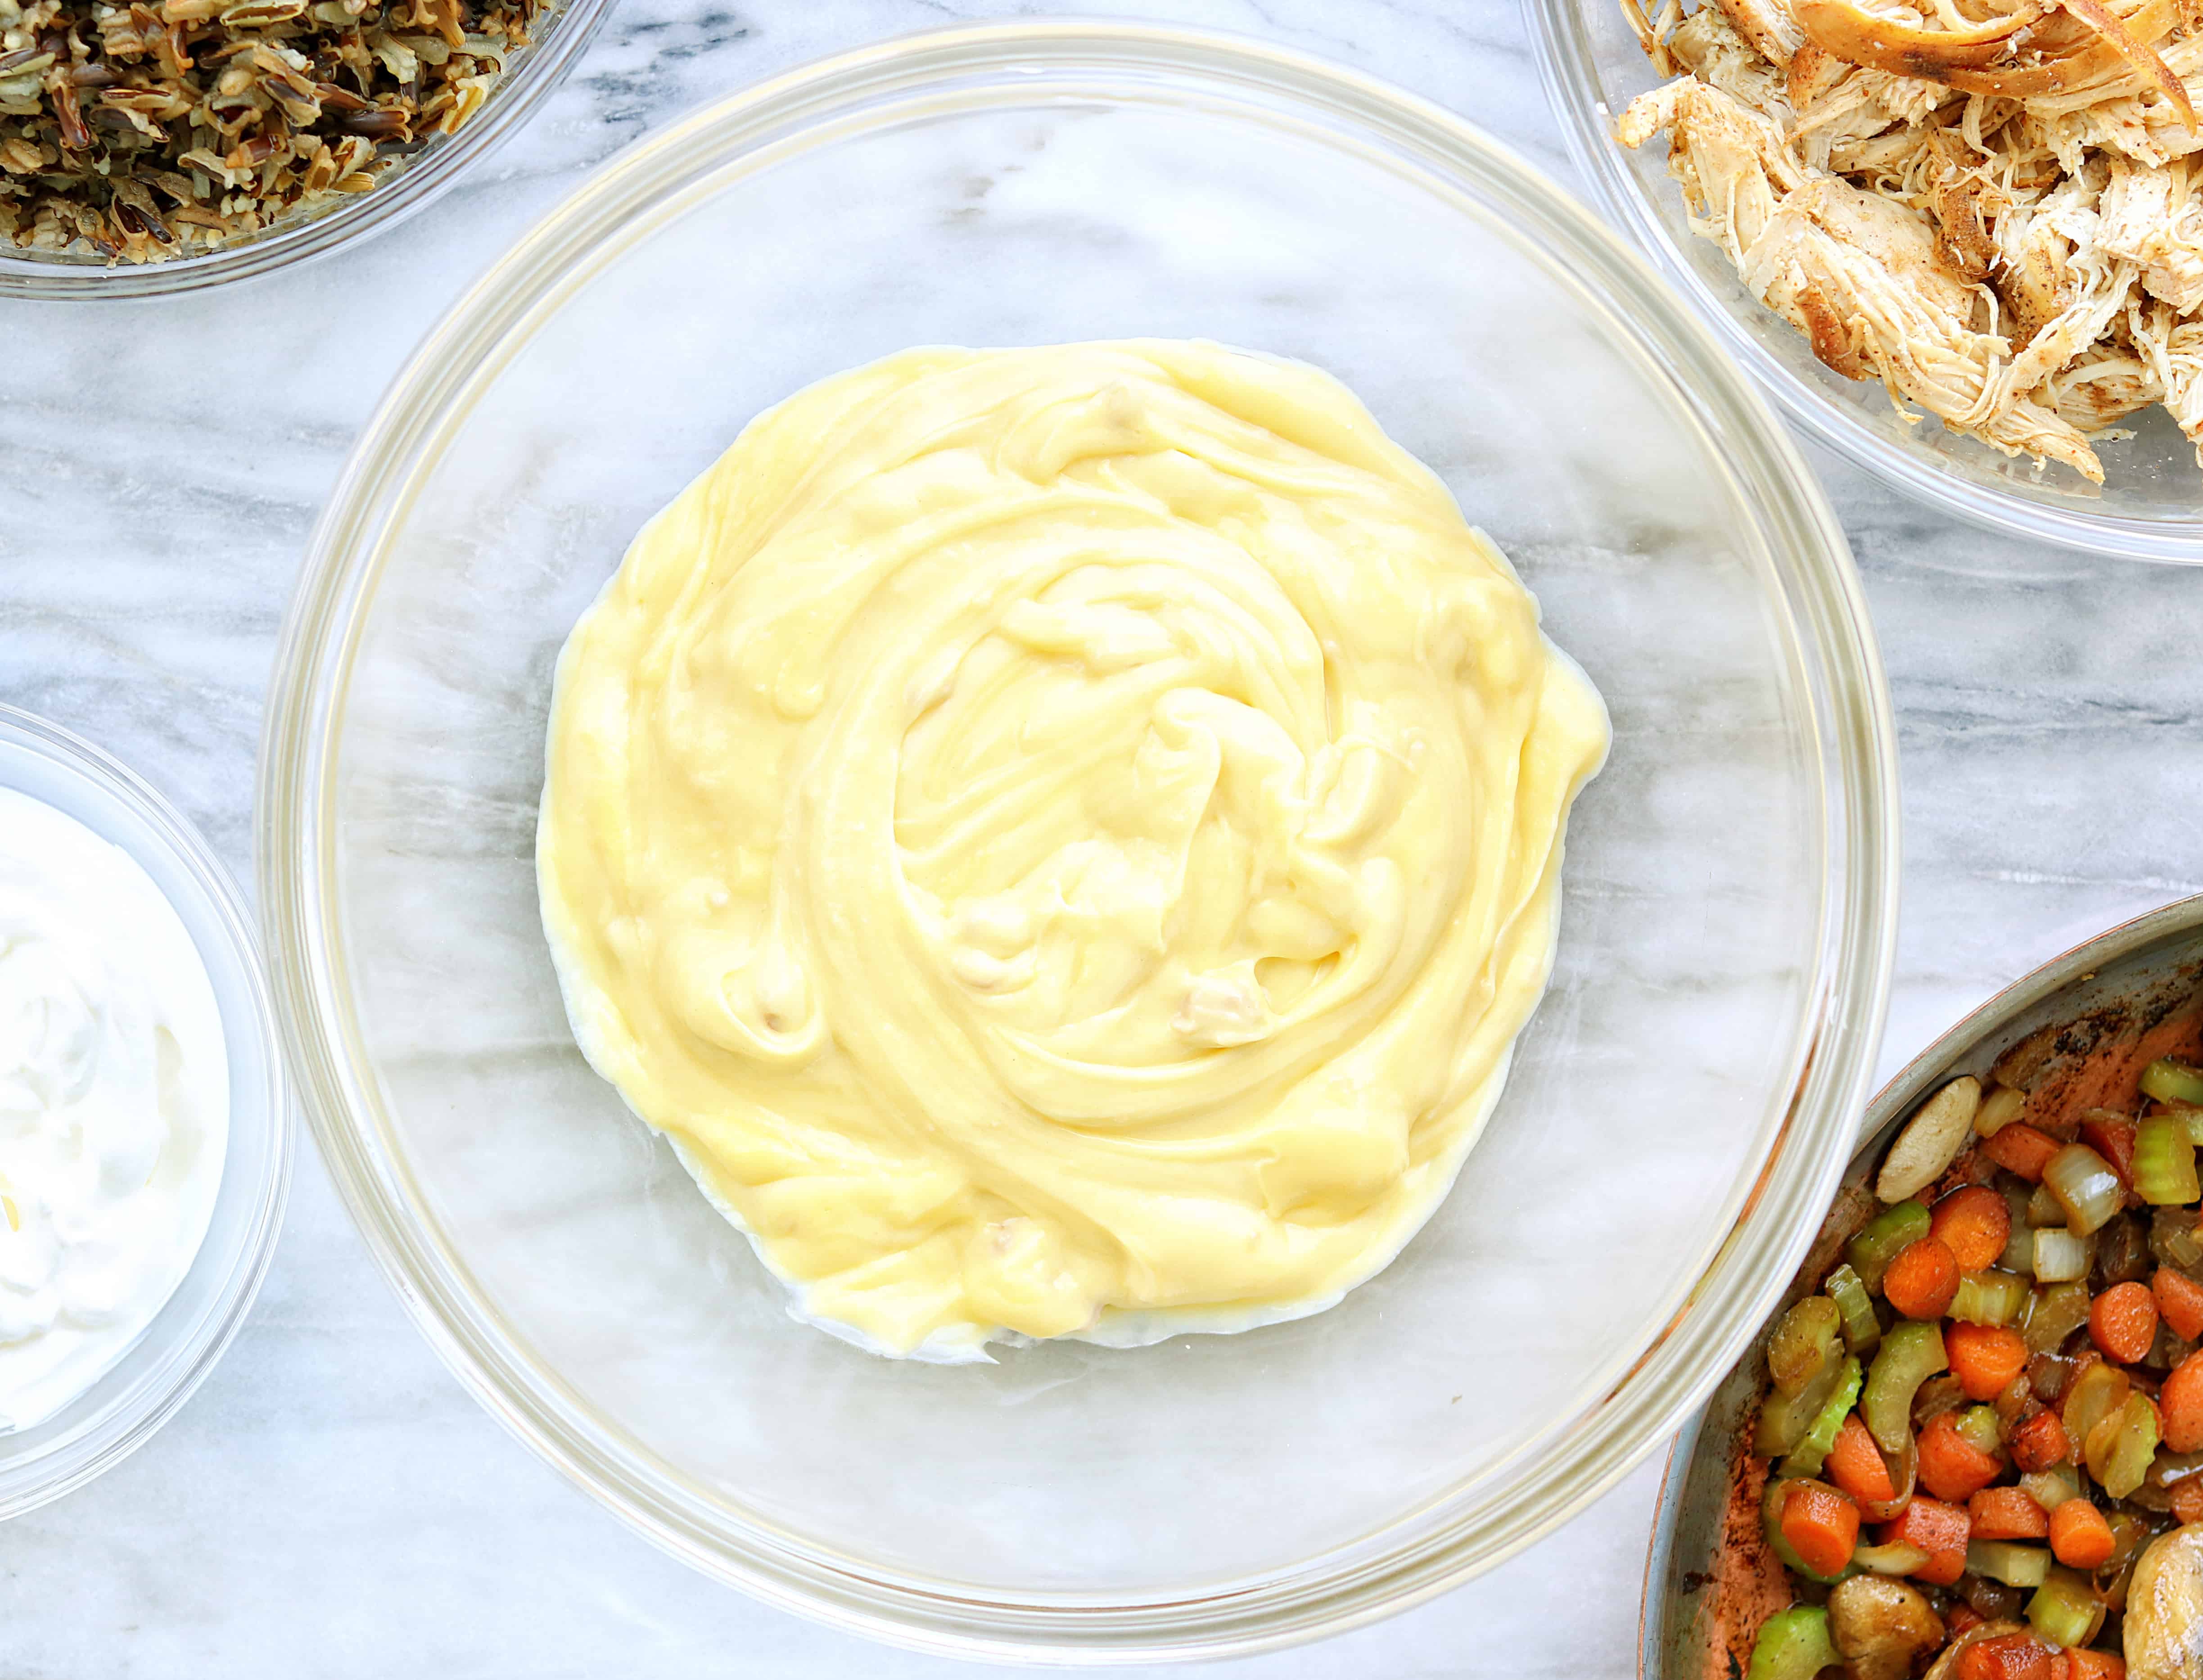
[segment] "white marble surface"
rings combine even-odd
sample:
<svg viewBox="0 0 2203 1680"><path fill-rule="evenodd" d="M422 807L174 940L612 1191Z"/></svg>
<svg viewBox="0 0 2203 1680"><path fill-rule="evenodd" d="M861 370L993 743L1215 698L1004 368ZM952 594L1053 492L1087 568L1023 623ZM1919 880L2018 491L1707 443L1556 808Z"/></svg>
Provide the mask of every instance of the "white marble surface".
<svg viewBox="0 0 2203 1680"><path fill-rule="evenodd" d="M242 878L249 870L252 771L263 686L300 546L356 428L412 342L485 260L610 151L705 97L842 45L999 9L948 0L624 0L602 38L551 108L465 190L369 249L211 300L121 308L0 308L0 418L13 475L0 532L0 698L64 721L127 759L182 803ZM872 1648L749 1604L635 1541L502 1434L433 1358L365 1257L309 1146L269 1286L227 1361L152 1445L91 1488L0 1529L0 1676L599 1677L936 1677L983 1671ZM2203 576L2023 547L1951 525L1822 461L1867 577L1894 686L1904 753L1909 873L1887 1071L2009 978L2112 921L2203 886ZM1338 1642L1239 1665L1249 1678L1614 1676L1628 1669L1656 1461L1563 1532L1451 1597ZM1180 0L1142 10L1271 37L1344 59L1452 105L1565 174L1516 14L1502 0Z"/></svg>

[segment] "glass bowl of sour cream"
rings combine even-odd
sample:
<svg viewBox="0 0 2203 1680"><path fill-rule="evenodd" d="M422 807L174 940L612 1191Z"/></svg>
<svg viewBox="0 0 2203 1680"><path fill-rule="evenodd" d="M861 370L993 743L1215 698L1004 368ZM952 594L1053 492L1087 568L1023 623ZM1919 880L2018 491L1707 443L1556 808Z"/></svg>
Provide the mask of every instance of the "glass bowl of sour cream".
<svg viewBox="0 0 2203 1680"><path fill-rule="evenodd" d="M53 1500L114 1465L151 1437L203 1381L242 1324L272 1257L288 1179L289 1103L267 987L247 914L231 878L186 819L137 776L93 746L30 714L0 705L0 1518Z"/></svg>
<svg viewBox="0 0 2203 1680"><path fill-rule="evenodd" d="M1886 1007L1897 849L1894 749L1880 662L1840 530L1781 425L1688 309L1580 206L1462 120L1355 74L1267 46L1136 24L1013 23L917 36L828 60L718 103L624 155L533 232L431 334L361 440L312 541L276 672L263 760L258 873L284 1028L318 1140L351 1213L424 1333L493 1414L630 1526L714 1576L830 1624L918 1647L1011 1660L1126 1662L1229 1655L1317 1636L1405 1606L1514 1553L1615 1485L1718 1380L1791 1272L1849 1150ZM787 1292L576 1045L538 901L536 841L558 654L635 537L763 411L817 382L918 346L1037 346L1111 340L1209 340L1309 365L1340 382L1503 553L1611 713L1612 751L1568 824L1551 980L1450 1192L1392 1259L1325 1310L1131 1347L1051 1337L957 1364L886 1358L789 1316ZM804 988L765 975L743 999L689 989L695 1060L823 1044ZM830 890L848 964L896 985L897 930ZM724 907L762 879L770 849L722 836L728 857L676 886ZM733 731L697 784L741 800L757 732ZM745 1216L812 1237L808 1214L750 1204Z"/></svg>

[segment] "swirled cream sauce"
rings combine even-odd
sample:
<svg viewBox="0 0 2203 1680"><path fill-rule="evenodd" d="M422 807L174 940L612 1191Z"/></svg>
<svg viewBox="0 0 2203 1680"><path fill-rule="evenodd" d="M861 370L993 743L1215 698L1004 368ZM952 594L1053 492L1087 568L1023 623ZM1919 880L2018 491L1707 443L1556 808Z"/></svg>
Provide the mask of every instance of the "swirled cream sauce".
<svg viewBox="0 0 2203 1680"><path fill-rule="evenodd" d="M1320 1310L1387 1264L1444 1197L1482 1123L1550 972L1564 819L1609 740L1597 692L1540 633L1537 602L1428 470L1390 441L1344 387L1309 366L1199 343L1144 341L995 351L917 349L822 382L768 411L641 534L560 658L537 852L543 915L578 1043L794 1293L797 1314L880 1352L969 1359L1004 1334L1135 1345L1180 1331L1237 1329Z"/></svg>

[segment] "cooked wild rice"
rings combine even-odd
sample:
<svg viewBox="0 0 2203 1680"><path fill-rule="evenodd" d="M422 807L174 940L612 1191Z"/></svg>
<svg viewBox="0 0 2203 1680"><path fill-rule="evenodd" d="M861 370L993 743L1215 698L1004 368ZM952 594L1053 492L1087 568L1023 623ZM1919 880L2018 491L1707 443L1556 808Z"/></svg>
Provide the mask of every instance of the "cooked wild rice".
<svg viewBox="0 0 2203 1680"><path fill-rule="evenodd" d="M266 226L295 206L328 193L367 192L398 159L469 120L546 6L536 0L160 0L157 4L0 0L0 233L21 248L103 254L111 261L143 262L204 249Z"/></svg>

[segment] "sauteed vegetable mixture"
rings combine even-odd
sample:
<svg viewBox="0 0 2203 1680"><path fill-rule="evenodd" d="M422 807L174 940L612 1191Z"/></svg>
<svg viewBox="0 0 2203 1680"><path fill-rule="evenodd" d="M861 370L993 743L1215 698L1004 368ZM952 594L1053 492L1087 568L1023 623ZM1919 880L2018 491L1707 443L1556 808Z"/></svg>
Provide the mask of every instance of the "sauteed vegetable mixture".
<svg viewBox="0 0 2203 1680"><path fill-rule="evenodd" d="M1762 1513L1767 1541L1790 1575L1794 1600L1761 1626L1748 1680L1805 1680L1831 1667L1864 1680L2087 1680L2193 1673L2203 1625L2203 1196L2195 1154L2203 1139L2203 1069L2163 1059L2147 1065L2130 1107L2035 1115L2020 1091L1964 1077L1940 1089L1899 1133L1874 1184L1881 1207L1855 1233L1813 1293L1783 1314L1765 1347L1769 1382L1751 1448L1767 1470Z"/></svg>

